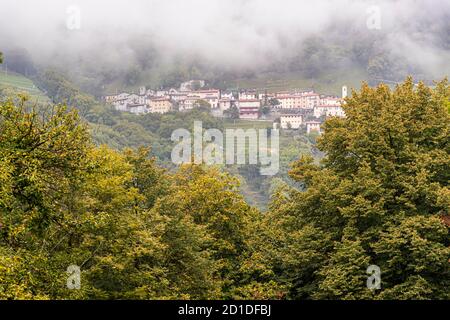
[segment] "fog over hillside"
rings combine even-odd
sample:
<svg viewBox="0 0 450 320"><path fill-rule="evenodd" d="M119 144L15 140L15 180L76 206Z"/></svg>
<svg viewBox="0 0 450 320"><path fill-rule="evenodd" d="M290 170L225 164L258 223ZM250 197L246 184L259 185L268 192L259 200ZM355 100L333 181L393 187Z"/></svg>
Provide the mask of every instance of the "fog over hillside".
<svg viewBox="0 0 450 320"><path fill-rule="evenodd" d="M81 64L93 64L89 68L96 71L110 69L127 70L136 64L143 69L180 59L194 59L215 68L227 70L266 70L293 67L285 61L305 61L298 53L305 48L305 41L317 36L320 42L330 43L355 52L355 46L370 47L369 53L361 53L361 60L365 61L378 52L386 52L391 58L400 59L405 65L434 76L445 74L449 68L450 32L450 2L446 0L406 0L388 1L318 0L314 1L284 0L279 1L257 0L150 0L96 0L61 1L47 0L34 1L20 0L3 0L0 6L0 49L6 52L22 47L30 54L35 63L46 65L58 65L76 69ZM68 28L67 22L79 8L80 15L80 28ZM378 9L380 14L379 28L369 28L367 24L377 13ZM359 58L344 52L339 62L354 63Z"/></svg>

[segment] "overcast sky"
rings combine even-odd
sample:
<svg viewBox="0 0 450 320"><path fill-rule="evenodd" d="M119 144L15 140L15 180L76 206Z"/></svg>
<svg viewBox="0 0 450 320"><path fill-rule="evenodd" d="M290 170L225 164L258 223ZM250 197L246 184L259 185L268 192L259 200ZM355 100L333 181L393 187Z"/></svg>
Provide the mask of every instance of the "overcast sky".
<svg viewBox="0 0 450 320"><path fill-rule="evenodd" d="M105 50L109 53L104 57L111 60L132 58L133 53L127 44L131 41L152 41L160 51L168 55L192 53L200 55L216 63L237 65L256 64L269 57L280 59L289 52L291 44L297 43L310 35L319 33L341 23L350 23L350 27L361 32L378 32L388 34L391 48L416 60L437 65L445 63L442 49L437 49L433 31L437 27L450 21L450 1L446 0L381 0L361 1L343 0L161 0L2 0L0 4L0 48L16 46L25 48L33 53L33 57L38 60L49 59L55 52L88 54ZM373 6L380 9L380 30L367 28L367 21L373 13ZM69 9L74 7L80 10L80 28L71 30L68 24L77 12Z"/></svg>

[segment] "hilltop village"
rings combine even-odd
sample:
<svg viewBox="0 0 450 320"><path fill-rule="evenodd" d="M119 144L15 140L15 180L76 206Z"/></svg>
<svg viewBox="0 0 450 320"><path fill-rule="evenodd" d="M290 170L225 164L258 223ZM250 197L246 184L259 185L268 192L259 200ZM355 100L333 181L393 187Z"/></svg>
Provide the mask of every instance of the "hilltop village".
<svg viewBox="0 0 450 320"><path fill-rule="evenodd" d="M254 120L274 120L274 127L279 126L284 129L297 129L304 124L307 132L316 131L320 132L320 125L326 117L335 116L344 118L345 114L341 106L347 94L347 87L343 85L341 97L320 94L311 89L283 91L269 93L264 89L249 89L233 91L222 91L218 89L205 89L205 80L192 80L181 84L179 89L172 88L165 90L154 90L140 87L138 93L131 93L123 92L118 94L103 96L104 101L113 105L116 110L135 114L158 113L165 113L175 111L181 112L195 108L202 107L209 107L213 116Z"/></svg>

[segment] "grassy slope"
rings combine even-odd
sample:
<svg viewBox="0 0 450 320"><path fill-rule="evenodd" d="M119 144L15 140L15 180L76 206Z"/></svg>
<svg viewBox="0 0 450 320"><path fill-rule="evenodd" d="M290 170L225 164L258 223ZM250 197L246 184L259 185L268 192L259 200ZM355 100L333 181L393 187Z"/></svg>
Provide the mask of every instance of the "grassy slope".
<svg viewBox="0 0 450 320"><path fill-rule="evenodd" d="M43 103L49 102L49 98L41 91L37 88L31 80L19 74L8 72L8 75L2 70L0 70L0 86L14 89L15 91L27 93L31 98L33 100Z"/></svg>
<svg viewBox="0 0 450 320"><path fill-rule="evenodd" d="M295 73L277 73L273 74L269 73L263 73L252 79L238 79L226 84L231 88L267 88L268 92L272 92L290 89L313 88L316 92L341 96L342 85L347 85L348 88L359 88L362 81L369 79L366 70L362 69L350 69L329 73L325 73L314 79L309 79Z"/></svg>
<svg viewBox="0 0 450 320"><path fill-rule="evenodd" d="M238 119L234 120L226 119L225 125L225 128L229 128L231 129L238 128L245 129L243 130L250 128L259 129L272 128L272 121L260 120L242 120Z"/></svg>
<svg viewBox="0 0 450 320"><path fill-rule="evenodd" d="M291 72L259 73L256 77L247 79L236 79L223 82L221 87L230 89L255 88L267 88L268 92L275 92L289 89L314 88L317 92L325 94L340 95L342 86L346 84L349 88L360 88L361 82L368 79L367 71L364 69L353 68L325 73L314 79L310 79L298 73ZM132 92L137 92L140 85L148 85L158 87L157 82L151 75L143 74L138 84L132 86L124 84L120 79L112 83L105 85L104 92L110 94L123 91Z"/></svg>

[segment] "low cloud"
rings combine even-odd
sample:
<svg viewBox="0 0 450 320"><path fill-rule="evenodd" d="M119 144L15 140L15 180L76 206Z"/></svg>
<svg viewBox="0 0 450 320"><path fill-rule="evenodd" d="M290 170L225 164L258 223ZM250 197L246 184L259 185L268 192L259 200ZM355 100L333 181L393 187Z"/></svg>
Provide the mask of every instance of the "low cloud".
<svg viewBox="0 0 450 320"><path fill-rule="evenodd" d="M105 0L53 1L3 0L0 6L0 50L10 47L25 48L38 63L63 63L67 59L73 63L80 59L95 59L106 66L114 65L125 68L134 63L142 53L138 50L148 50L149 44L161 60L169 60L178 55L199 57L215 66L226 68L259 68L270 63L282 61L291 56L308 37L318 35L326 38L330 34L341 40L344 47L348 38L353 35L375 37L383 36L385 49L405 58L408 62L437 72L448 66L450 2L445 0L427 1L423 0L371 1L335 0L318 0L314 1L284 0L273 1L263 0ZM366 25L368 17L367 9L373 6L380 8L381 28L377 30L369 30ZM80 29L70 30L67 26L67 20L71 14L66 11L71 5L80 9Z"/></svg>

